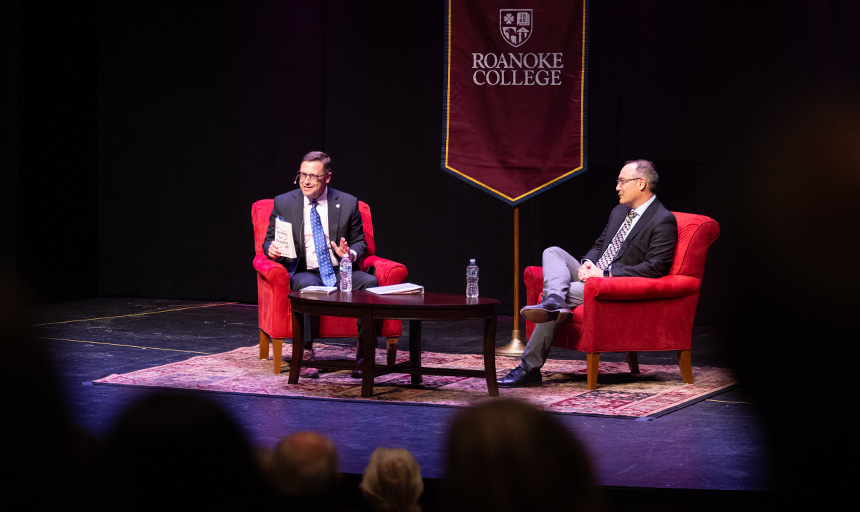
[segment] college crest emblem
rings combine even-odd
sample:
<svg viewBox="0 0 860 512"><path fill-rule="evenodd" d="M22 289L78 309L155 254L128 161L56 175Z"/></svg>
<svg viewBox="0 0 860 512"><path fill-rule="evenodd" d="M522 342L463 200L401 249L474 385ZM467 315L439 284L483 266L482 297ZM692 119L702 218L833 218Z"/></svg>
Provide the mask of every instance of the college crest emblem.
<svg viewBox="0 0 860 512"><path fill-rule="evenodd" d="M533 14L532 9L500 9L500 22L499 20L500 31L505 41L514 47L518 47L525 43L529 38L532 32L533 24Z"/></svg>

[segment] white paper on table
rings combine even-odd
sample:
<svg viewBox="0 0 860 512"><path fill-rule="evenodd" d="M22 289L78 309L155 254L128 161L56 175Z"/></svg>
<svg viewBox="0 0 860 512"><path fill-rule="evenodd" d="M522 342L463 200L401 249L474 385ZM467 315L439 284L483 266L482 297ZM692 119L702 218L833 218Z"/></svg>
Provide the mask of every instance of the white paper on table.
<svg viewBox="0 0 860 512"><path fill-rule="evenodd" d="M388 294L424 294L424 287L422 286L411 283L404 283L400 284L367 288L366 291L379 295Z"/></svg>
<svg viewBox="0 0 860 512"><path fill-rule="evenodd" d="M282 256L290 259L294 259L297 257L296 250L293 240L293 233L291 223L285 221L280 217L276 217L275 236L274 242L278 244Z"/></svg>

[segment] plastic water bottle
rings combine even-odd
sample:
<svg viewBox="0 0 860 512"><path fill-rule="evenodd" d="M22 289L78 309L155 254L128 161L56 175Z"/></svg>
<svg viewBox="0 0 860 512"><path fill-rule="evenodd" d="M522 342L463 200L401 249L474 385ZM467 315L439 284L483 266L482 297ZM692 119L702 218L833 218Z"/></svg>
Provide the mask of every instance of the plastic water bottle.
<svg viewBox="0 0 860 512"><path fill-rule="evenodd" d="M339 266L340 272L340 291L345 292L350 292L352 289L352 261L348 253L341 261Z"/></svg>
<svg viewBox="0 0 860 512"><path fill-rule="evenodd" d="M478 275L479 271L478 267L475 262L475 259L470 259L470 262L466 270L466 296L470 298L475 298L479 297L478 279L479 279Z"/></svg>

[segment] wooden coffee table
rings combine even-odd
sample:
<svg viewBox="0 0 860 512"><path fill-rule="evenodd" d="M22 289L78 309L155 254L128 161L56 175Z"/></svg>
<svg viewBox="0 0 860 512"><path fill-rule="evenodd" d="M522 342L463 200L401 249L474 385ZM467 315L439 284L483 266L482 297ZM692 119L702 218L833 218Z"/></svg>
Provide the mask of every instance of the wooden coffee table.
<svg viewBox="0 0 860 512"><path fill-rule="evenodd" d="M390 373L409 373L413 384L419 384L423 374L450 376L485 377L490 396L498 396L495 363L495 335L499 300L486 298L468 298L463 295L435 293L400 295L377 295L370 292L359 290L345 293L338 291L327 295L293 292L289 294L292 310L293 350L288 381L291 385L297 383L302 367L362 370L362 397L372 397L374 377ZM466 319L484 319L483 346L484 370L470 369L427 367L421 366L421 321L452 321ZM304 345L302 313L362 319L362 328L360 334L363 361L329 360L302 361ZM410 360L401 363L380 365L375 363L376 340L375 323L383 319L409 320L409 344Z"/></svg>

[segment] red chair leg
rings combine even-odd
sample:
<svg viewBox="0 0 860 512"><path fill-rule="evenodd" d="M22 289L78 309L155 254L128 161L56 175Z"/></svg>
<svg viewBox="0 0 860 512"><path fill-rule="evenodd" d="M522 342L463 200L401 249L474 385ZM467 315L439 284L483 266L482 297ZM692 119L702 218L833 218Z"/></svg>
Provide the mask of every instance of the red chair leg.
<svg viewBox="0 0 860 512"><path fill-rule="evenodd" d="M586 353L587 363L587 389L592 390L596 389L597 385L597 378L599 366L600 354L598 353Z"/></svg>
<svg viewBox="0 0 860 512"><path fill-rule="evenodd" d="M678 364L683 381L688 384L694 384L691 358L691 350L680 350L678 353Z"/></svg>

